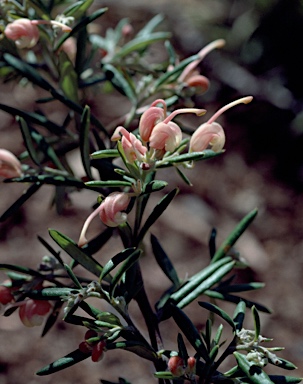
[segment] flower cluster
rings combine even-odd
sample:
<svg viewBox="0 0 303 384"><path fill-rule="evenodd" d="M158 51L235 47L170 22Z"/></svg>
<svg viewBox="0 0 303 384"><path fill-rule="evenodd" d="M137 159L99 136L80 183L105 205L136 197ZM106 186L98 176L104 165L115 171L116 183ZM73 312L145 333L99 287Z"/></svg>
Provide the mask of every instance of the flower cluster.
<svg viewBox="0 0 303 384"><path fill-rule="evenodd" d="M168 369L172 374L175 377L180 377L186 375L192 375L195 373L196 365L196 359L193 357L189 357L185 362L180 356L176 355L170 357L168 363Z"/></svg>
<svg viewBox="0 0 303 384"><path fill-rule="evenodd" d="M84 340L79 345L79 350L84 353L89 354L91 354L91 358L93 362L98 362L102 360L104 356L104 352L106 351L106 342L103 340L99 340L97 332L90 330L88 330L85 335Z"/></svg>

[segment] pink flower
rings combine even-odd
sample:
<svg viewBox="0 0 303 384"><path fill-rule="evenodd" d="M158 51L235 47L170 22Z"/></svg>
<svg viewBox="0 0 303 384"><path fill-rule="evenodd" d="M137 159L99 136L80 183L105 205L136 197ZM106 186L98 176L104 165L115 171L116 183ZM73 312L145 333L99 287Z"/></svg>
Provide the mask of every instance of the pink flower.
<svg viewBox="0 0 303 384"><path fill-rule="evenodd" d="M225 142L225 136L224 131L221 125L215 122L215 121L223 112L232 107L238 104L242 103L246 104L252 101L252 96L247 96L230 103L223 107L219 110L205 123L198 127L191 137L190 142L189 152L198 152L202 151L206 149L210 146L214 152L218 152L222 150L224 146Z"/></svg>
<svg viewBox="0 0 303 384"><path fill-rule="evenodd" d="M121 142L124 153L128 161L128 162L132 163L136 160L139 159L138 160L142 161L147 149L142 143L139 139L137 139L135 135L127 131L124 127L120 126L118 127L117 127L113 134L111 138L112 141L116 141L120 140L122 135L122 138Z"/></svg>
<svg viewBox="0 0 303 384"><path fill-rule="evenodd" d="M49 301L42 300L38 300L28 299L19 308L19 316L23 324L28 327L38 326L42 324L44 317L48 314L52 307L52 306Z"/></svg>
<svg viewBox="0 0 303 384"><path fill-rule="evenodd" d="M113 192L107 196L97 209L89 215L84 224L79 238L78 245L81 247L87 243L86 234L88 228L93 218L98 214L99 214L101 221L106 225L110 227L116 227L126 222L127 218L127 215L125 211L128 206L130 201L130 197L127 193L119 192Z"/></svg>
<svg viewBox="0 0 303 384"><path fill-rule="evenodd" d="M105 199L101 204L99 213L101 221L106 225L110 227L115 227L126 222L127 218L127 213L123 212L128 206L130 201L130 197L127 193L119 192L113 192L105 198Z"/></svg>
<svg viewBox="0 0 303 384"><path fill-rule="evenodd" d="M4 31L5 36L9 39L15 41L16 46L21 49L26 48L30 48L34 47L37 43L39 39L39 32L38 27L31 22L31 20L24 18L19 19L15 20L7 25Z"/></svg>
<svg viewBox="0 0 303 384"><path fill-rule="evenodd" d="M175 123L171 121L167 123L162 122L158 123L153 129L149 141L150 147L159 150L163 150L167 151L172 152L180 145L182 138L182 132L179 126Z"/></svg>
<svg viewBox="0 0 303 384"><path fill-rule="evenodd" d="M156 124L157 125L159 122L163 121L166 116L166 109L167 109L165 101L161 99L157 99L159 100L154 101L151 105L141 116L139 124L139 129L140 137L142 138L143 142L148 142L152 131ZM163 108L158 107L154 106L162 102Z"/></svg>
<svg viewBox="0 0 303 384"><path fill-rule="evenodd" d="M205 110L192 108L188 108L178 109L174 111L167 117L167 107L165 101L161 99L157 99L151 105L151 107L142 114L139 124L139 132L141 137L144 142L149 142L150 148L158 150L173 152L179 145L182 139L182 132L179 126L175 123L171 121L176 115L186 113L194 113L199 116L205 113ZM162 104L163 108L156 107L157 104Z"/></svg>
<svg viewBox="0 0 303 384"><path fill-rule="evenodd" d="M20 162L14 154L9 151L5 149L0 149L0 176L7 178L20 177L22 174L21 168L21 164Z"/></svg>

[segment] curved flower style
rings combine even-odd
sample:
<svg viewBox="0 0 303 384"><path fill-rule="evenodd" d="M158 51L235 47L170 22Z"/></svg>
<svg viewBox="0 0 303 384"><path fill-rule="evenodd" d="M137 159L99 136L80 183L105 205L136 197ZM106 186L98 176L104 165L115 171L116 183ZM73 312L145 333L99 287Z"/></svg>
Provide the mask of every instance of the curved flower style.
<svg viewBox="0 0 303 384"><path fill-rule="evenodd" d="M44 317L48 314L52 307L52 306L49 301L43 300L39 300L27 299L24 304L19 307L19 316L23 324L28 327L38 326L42 324Z"/></svg>
<svg viewBox="0 0 303 384"><path fill-rule="evenodd" d="M4 31L5 36L9 39L15 41L16 46L21 49L26 48L30 48L34 47L37 43L39 39L39 30L37 26L33 24L31 20L24 18L19 19L15 20L7 25Z"/></svg>
<svg viewBox="0 0 303 384"><path fill-rule="evenodd" d="M193 134L190 140L189 152L198 152L202 151L206 149L210 146L214 152L218 152L222 150L224 146L225 142L225 136L224 131L221 125L214 121L224 112L228 109L238 104L242 103L246 104L252 101L252 96L247 96L230 103L223 107L219 110L205 123L200 126Z"/></svg>
<svg viewBox="0 0 303 384"><path fill-rule="evenodd" d="M161 99L159 99L154 101L151 105L141 116L139 124L139 129L140 137L142 138L143 142L148 142L152 131L155 126L156 125L165 119L167 110L167 107L165 101ZM163 108L157 107L155 105L159 104L160 102L163 106Z"/></svg>
<svg viewBox="0 0 303 384"><path fill-rule="evenodd" d="M7 178L20 177L22 174L21 168L21 164L20 162L14 154L9 151L5 149L0 149L0 176Z"/></svg>
<svg viewBox="0 0 303 384"><path fill-rule="evenodd" d="M130 197L127 193L119 192L113 192L107 196L97 209L89 215L84 224L79 238L78 245L81 247L87 243L86 232L93 218L98 214L99 214L101 221L106 225L110 227L116 227L126 222L127 218L127 213L123 212L128 206L130 201Z"/></svg>
<svg viewBox="0 0 303 384"><path fill-rule="evenodd" d="M135 135L127 131L124 127L120 126L118 127L117 127L113 134L111 138L112 141L117 141L121 139L121 135L122 135L122 139L121 141L123 150L126 157L129 162L132 163L137 159L143 162L143 158L147 150L147 149L142 143L139 139L137 139Z"/></svg>
<svg viewBox="0 0 303 384"><path fill-rule="evenodd" d="M203 48L198 52L198 58L186 66L181 74L178 79L178 83L185 83L187 86L196 88L196 94L200 94L206 92L209 87L210 82L205 76L201 75L197 69L197 67L204 58L209 53L214 49L223 47L225 44L225 40L219 39L210 43Z"/></svg>

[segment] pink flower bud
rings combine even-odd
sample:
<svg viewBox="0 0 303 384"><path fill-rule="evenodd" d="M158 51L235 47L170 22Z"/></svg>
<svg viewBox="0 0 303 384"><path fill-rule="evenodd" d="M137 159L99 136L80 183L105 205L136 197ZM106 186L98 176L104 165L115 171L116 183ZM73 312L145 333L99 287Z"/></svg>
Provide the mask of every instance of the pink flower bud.
<svg viewBox="0 0 303 384"><path fill-rule="evenodd" d="M21 168L21 164L20 162L14 154L9 151L5 149L0 149L0 176L7 178L20 177L22 174Z"/></svg>
<svg viewBox="0 0 303 384"><path fill-rule="evenodd" d="M180 376L184 375L186 368L185 364L184 366L184 361L181 357L177 356L171 356L168 362L168 368L171 373L176 377L180 377Z"/></svg>
<svg viewBox="0 0 303 384"><path fill-rule="evenodd" d="M189 357L187 361L187 367L186 371L189 373L195 373L196 367L196 359L193 357Z"/></svg>
<svg viewBox="0 0 303 384"><path fill-rule="evenodd" d="M225 142L225 136L224 131L221 125L215 122L211 124L205 123L200 126L193 134L190 141L190 147L189 152L200 152L210 147L214 152L218 152L222 150L224 146Z"/></svg>
<svg viewBox="0 0 303 384"><path fill-rule="evenodd" d="M45 316L48 314L52 307L52 306L49 301L28 299L19 308L19 316L22 322L25 326L30 327L41 325L43 321Z"/></svg>
<svg viewBox="0 0 303 384"><path fill-rule="evenodd" d="M182 132L179 126L175 123L170 121L167 124L163 122L158 123L154 128L149 139L150 147L159 150L163 150L167 151L172 152L180 145L182 138Z"/></svg>
<svg viewBox="0 0 303 384"><path fill-rule="evenodd" d="M115 227L126 222L127 218L127 213L123 212L128 206L130 201L130 197L127 193L119 192L113 192L105 198L105 200L101 203L100 208L99 215L102 222L106 225L110 227Z"/></svg>
<svg viewBox="0 0 303 384"><path fill-rule="evenodd" d="M5 36L9 39L15 41L16 46L21 49L26 48L30 48L34 47L37 43L39 39L39 31L36 25L32 24L31 20L24 18L19 19L15 20L7 25L4 31Z"/></svg>
<svg viewBox="0 0 303 384"><path fill-rule="evenodd" d="M194 87L196 90L196 94L201 94L207 91L209 87L210 83L208 79L205 76L197 74L194 74L188 78L185 82L188 87Z"/></svg>
<svg viewBox="0 0 303 384"><path fill-rule="evenodd" d="M106 344L105 341L100 341L95 345L93 346L91 359L92 359L93 362L97 362L103 359L104 355L104 348Z"/></svg>
<svg viewBox="0 0 303 384"><path fill-rule="evenodd" d="M157 124L165 119L166 115L166 104L164 100L160 99L152 103L152 106L145 111L141 116L139 124L139 130L140 136L144 142L148 142L151 135L151 133L153 129ZM165 109L153 106L159 103L162 103Z"/></svg>
<svg viewBox="0 0 303 384"><path fill-rule="evenodd" d="M12 293L12 289L11 287L7 287L3 285L1 285L0 288L0 304L6 305L7 304L14 301L14 297Z"/></svg>
<svg viewBox="0 0 303 384"><path fill-rule="evenodd" d="M142 161L147 149L142 143L139 139L137 139L135 135L127 131L124 127L120 126L118 127L117 127L112 136L111 139L113 141L121 140L121 142L124 153L129 163L133 163L134 161L138 159L138 160ZM122 139L121 139L121 135L122 135Z"/></svg>

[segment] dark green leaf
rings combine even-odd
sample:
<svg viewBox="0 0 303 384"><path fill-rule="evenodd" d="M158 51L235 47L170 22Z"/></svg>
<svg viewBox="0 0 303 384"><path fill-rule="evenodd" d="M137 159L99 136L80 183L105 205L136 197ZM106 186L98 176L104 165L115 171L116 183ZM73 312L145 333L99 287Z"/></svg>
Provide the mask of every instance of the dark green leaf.
<svg viewBox="0 0 303 384"><path fill-rule="evenodd" d="M250 282L252 283L242 284L226 285L222 284L221 286L215 288L216 291L223 293L228 292L226 293L233 292L241 292L255 290L259 289L264 287L265 285L264 283L256 282Z"/></svg>
<svg viewBox="0 0 303 384"><path fill-rule="evenodd" d="M217 306L213 304L206 302L198 302L199 305L204 308L216 314L226 321L233 329L234 331L236 330L235 325L233 321L227 313Z"/></svg>
<svg viewBox="0 0 303 384"><path fill-rule="evenodd" d="M257 341L260 334L260 327L261 329L260 318L258 312L255 306L252 307L252 312L254 320L255 337L254 340Z"/></svg>
<svg viewBox="0 0 303 384"><path fill-rule="evenodd" d="M246 309L246 305L245 301L240 300L239 303L238 303L233 315L233 320L237 331L239 331L243 328L243 324L245 316Z"/></svg>
<svg viewBox="0 0 303 384"><path fill-rule="evenodd" d="M59 84L61 89L66 97L76 103L78 103L78 79L72 63L67 54L62 50L59 54L59 72L60 76L59 79Z"/></svg>
<svg viewBox="0 0 303 384"><path fill-rule="evenodd" d="M72 4L62 12L66 17L71 16L77 19L81 18L82 15L87 11L89 7L93 4L94 0L86 0L84 1L78 1Z"/></svg>
<svg viewBox="0 0 303 384"><path fill-rule="evenodd" d="M169 205L178 192L178 189L176 188L163 197L160 201L155 207L154 209L147 219L140 232L137 238L137 243L139 244L143 239L145 235L149 229L154 223L162 214L166 209Z"/></svg>
<svg viewBox="0 0 303 384"><path fill-rule="evenodd" d="M137 104L137 96L133 87L133 85L130 81L130 79L126 78L121 71L120 72L117 68L110 64L107 64L103 66L103 68L104 72L108 80L110 80L114 87L118 90L124 95L128 97L128 98L134 106L135 105Z"/></svg>
<svg viewBox="0 0 303 384"><path fill-rule="evenodd" d="M17 178L9 179L7 179L3 182L15 182L30 183L34 183L49 184L59 186L66 186L75 187L81 189L86 188L85 183L82 182L82 181L75 178L69 176L59 175L35 175L33 176L25 176Z"/></svg>
<svg viewBox="0 0 303 384"><path fill-rule="evenodd" d="M85 183L86 186L89 187L107 188L110 187L116 188L117 187L129 187L132 185L131 182L126 181L112 180L105 181L101 181L97 180L99 181L90 181Z"/></svg>
<svg viewBox="0 0 303 384"><path fill-rule="evenodd" d="M115 158L119 156L119 151L116 149L107 149L103 150L97 151L91 154L91 158L94 159L100 159L112 157L116 157Z"/></svg>
<svg viewBox="0 0 303 384"><path fill-rule="evenodd" d="M90 356L90 354L84 353L77 349L69 354L63 357L44 367L35 373L39 376L43 376L51 374L72 366L82 361Z"/></svg>
<svg viewBox="0 0 303 384"><path fill-rule="evenodd" d="M237 352L234 352L234 356L236 357L238 364L240 368L244 373L251 381L252 383L257 384L271 384L273 383L270 379L268 375L259 367L252 363L247 360L246 356Z"/></svg>
<svg viewBox="0 0 303 384"><path fill-rule="evenodd" d="M4 222L4 221L18 210L32 195L38 191L42 184L39 182L37 182L31 186L22 194L20 198L19 198L2 214L0 218L0 222Z"/></svg>
<svg viewBox="0 0 303 384"><path fill-rule="evenodd" d="M110 290L110 294L114 296L114 292L117 285L124 274L133 264L137 262L141 255L142 251L143 250L137 249L129 256L119 269L117 273L114 276L111 282Z"/></svg>
<svg viewBox="0 0 303 384"><path fill-rule="evenodd" d="M45 336L52 327L56 322L60 313L60 310L63 304L63 302L61 301L57 301L54 306L50 314L47 319L41 335L42 337Z"/></svg>
<svg viewBox="0 0 303 384"><path fill-rule="evenodd" d="M156 32L146 35L142 35L133 39L128 43L123 46L116 54L114 58L115 61L121 59L121 58L126 56L132 52L144 49L151 44L152 44L158 41L169 39L171 36L171 34L166 32Z"/></svg>
<svg viewBox="0 0 303 384"><path fill-rule="evenodd" d="M99 277L102 272L103 268L96 260L89 256L80 249L73 240L62 234L60 232L53 229L49 229L50 235L55 242L66 252L77 262L89 271L98 277Z"/></svg>
<svg viewBox="0 0 303 384"><path fill-rule="evenodd" d="M212 264L213 263L225 256L238 239L243 233L251 223L253 221L257 214L257 209L253 209L250 213L246 215L234 229L231 233L219 248L215 254L212 260Z"/></svg>
<svg viewBox="0 0 303 384"><path fill-rule="evenodd" d="M25 267L11 264L1 263L0 264L0 270L5 270L19 272L26 275L43 278L43 275L40 273L32 269Z"/></svg>
<svg viewBox="0 0 303 384"><path fill-rule="evenodd" d="M35 164L39 166L41 165L40 162L38 155L33 144L33 141L31 133L28 125L24 118L17 116L16 118L19 123L24 142L30 157Z"/></svg>
<svg viewBox="0 0 303 384"><path fill-rule="evenodd" d="M126 249L116 255L106 263L100 276L100 282L102 281L104 277L110 273L115 267L129 257L135 250L135 248L129 248L127 249Z"/></svg>
<svg viewBox="0 0 303 384"><path fill-rule="evenodd" d="M278 363L274 364L274 365L286 370L293 370L298 368L293 364L293 363L289 361L279 357L278 360L280 360L280 363ZM272 363L269 359L269 363L271 363L272 365Z"/></svg>
<svg viewBox="0 0 303 384"><path fill-rule="evenodd" d="M175 288L178 288L180 286L180 282L176 271L174 267L169 258L163 249L156 236L152 235L151 236L151 243L153 252L157 262L160 267L166 276L171 280L174 285Z"/></svg>
<svg viewBox="0 0 303 384"><path fill-rule="evenodd" d="M80 150L82 162L84 169L89 179L93 179L90 166L90 156L89 134L90 124L90 108L87 106L85 106L81 117L80 132L80 136L79 140L80 146Z"/></svg>
<svg viewBox="0 0 303 384"><path fill-rule="evenodd" d="M81 289L83 288L77 277L75 275L73 271L70 267L69 265L65 264L64 263L64 267L67 272L69 276L73 282L75 284L76 288Z"/></svg>
<svg viewBox="0 0 303 384"><path fill-rule="evenodd" d="M152 180L151 182L145 185L144 190L142 193L143 194L149 194L153 192L159 191L166 187L168 184L167 182L159 180Z"/></svg>
<svg viewBox="0 0 303 384"><path fill-rule="evenodd" d="M59 300L63 297L67 296L72 293L76 293L79 291L78 290L74 288L60 287L47 287L49 288L44 288L40 290L33 290L28 293L28 297L39 300Z"/></svg>
<svg viewBox="0 0 303 384"><path fill-rule="evenodd" d="M294 377L290 376L276 375L269 375L270 380L274 383L277 384L297 384L301 382L302 380L302 378Z"/></svg>
<svg viewBox="0 0 303 384"><path fill-rule="evenodd" d="M176 170L178 174L185 183L190 186L194 186L193 185L191 182L183 172L177 167L175 167Z"/></svg>
<svg viewBox="0 0 303 384"><path fill-rule="evenodd" d="M18 116L24 118L27 122L31 122L45 127L46 128L52 133L53 133L59 136L65 134L66 134L66 130L60 126L50 120L44 116L37 113L24 111L13 107L2 104L0 104L0 109L14 116Z"/></svg>
<svg viewBox="0 0 303 384"><path fill-rule="evenodd" d="M197 329L196 329L191 321L182 310L177 307L173 304L171 304L171 310L172 316L174 320L180 329L184 334L190 343L198 353L206 362L209 358L206 347Z"/></svg>
<svg viewBox="0 0 303 384"><path fill-rule="evenodd" d="M147 345L136 341L120 341L122 342L118 342L107 344L107 346L106 346L108 350L117 349L121 349L126 350L132 352L145 359L149 360L153 362L157 362L158 361L158 357L155 351Z"/></svg>
<svg viewBox="0 0 303 384"><path fill-rule="evenodd" d="M209 246L210 258L212 259L216 251L216 238L217 232L215 228L213 228L210 235L209 240Z"/></svg>
<svg viewBox="0 0 303 384"><path fill-rule="evenodd" d="M203 160L207 160L207 159L215 157L219 155L224 152L215 152L211 150L206 150L202 152L194 152L182 154L166 160L165 158L159 163L162 165L157 166L157 168L161 168L166 167L172 164L176 164L186 162L196 161Z"/></svg>
<svg viewBox="0 0 303 384"><path fill-rule="evenodd" d="M184 360L182 361L187 361L189 356L182 336L179 332L177 338L178 346L179 356Z"/></svg>

